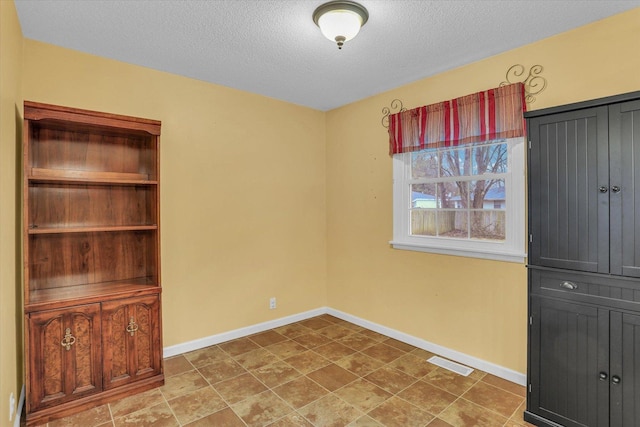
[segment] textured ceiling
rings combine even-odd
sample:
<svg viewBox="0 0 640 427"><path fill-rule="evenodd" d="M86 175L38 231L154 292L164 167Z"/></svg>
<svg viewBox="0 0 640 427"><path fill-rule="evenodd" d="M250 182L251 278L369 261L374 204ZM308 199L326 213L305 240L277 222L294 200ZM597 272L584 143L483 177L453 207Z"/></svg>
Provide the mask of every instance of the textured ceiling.
<svg viewBox="0 0 640 427"><path fill-rule="evenodd" d="M324 38L312 20L312 13L323 0L15 0L24 37L97 55L243 90L321 110L327 110L578 27L585 24L640 6L640 0L585 0L579 1L557 0L438 0L360 0L371 16L357 37L338 50L335 44Z"/></svg>

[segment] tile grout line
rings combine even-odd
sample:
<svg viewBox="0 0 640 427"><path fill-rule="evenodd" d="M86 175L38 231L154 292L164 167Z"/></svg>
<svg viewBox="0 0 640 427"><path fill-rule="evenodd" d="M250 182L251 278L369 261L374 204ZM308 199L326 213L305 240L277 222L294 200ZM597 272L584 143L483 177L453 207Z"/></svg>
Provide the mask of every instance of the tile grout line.
<svg viewBox="0 0 640 427"><path fill-rule="evenodd" d="M517 397L522 400L518 405L513 411L510 416L507 417L508 421L514 416L523 402L524 400L526 403L526 398L523 397L497 386L484 382L485 385L489 386L508 393L512 395ZM478 404L474 402L471 402L479 406L498 414L504 416L504 415L499 413L492 409Z"/></svg>
<svg viewBox="0 0 640 427"><path fill-rule="evenodd" d="M169 403L169 401L164 394L161 389L160 392L165 402L169 408L172 414L178 423L179 426L182 427L182 424L175 413L175 412ZM187 358L185 357L187 361L196 372L201 376L202 376L199 371L197 367ZM173 399L180 397L181 396L177 396ZM203 376L203 379L207 380Z"/></svg>
<svg viewBox="0 0 640 427"><path fill-rule="evenodd" d="M285 359L269 350L268 347L279 343L275 343L265 346L261 345L247 337L250 341L259 346L259 348L242 353L240 353L234 356L221 348L220 349L228 355L231 360L232 360L244 369L244 373L225 379L224 381L230 380L234 378L237 378L242 375L249 374L257 381L264 386L266 390L256 394L257 395L268 391L274 394L279 399L285 403L292 411L273 421L276 422L284 418L292 413L298 413L296 408L283 399L268 385L254 374L255 371L261 368L261 367L251 370L247 368L238 362L235 357L260 349L264 349L275 356L279 360L275 363L281 362L285 363L297 372L300 375L295 379L307 376L301 372L296 368L288 363ZM235 411L232 406L247 400L255 395L246 398L232 404L219 394L214 385L196 368L198 372L213 389L223 400L229 409L231 409L246 426L246 423ZM282 334L280 334L287 339L280 342L290 341L295 342L293 339L289 338ZM304 346L306 351L311 350ZM272 363L263 366L268 366L274 364ZM279 384L275 387L288 383ZM294 379L290 381L296 380Z"/></svg>
<svg viewBox="0 0 640 427"><path fill-rule="evenodd" d="M266 387L293 409L293 412L299 415L313 426L316 426L310 420L299 412L299 410L316 402L320 400L333 393L329 390L311 378L308 377L308 375L301 372L295 367L291 365L285 360L281 358L281 362L282 361L290 366L303 377L308 379L319 386L328 391L328 394L321 397L312 401L302 407L296 409L286 401L279 396L273 389L268 387L267 385L263 383ZM324 359L330 363L328 364L334 363L329 359L325 357L325 356L314 351L313 349L318 347L310 348L298 343L298 344L306 348L305 352L307 351L311 351ZM280 420L285 418L288 414L287 414L267 426L271 425ZM280 384L276 387L283 385L295 380L296 379ZM297 343L296 341L292 340L292 341ZM278 355L275 356L279 357Z"/></svg>
<svg viewBox="0 0 640 427"><path fill-rule="evenodd" d="M281 384L278 384L275 388L289 383L296 380L296 379L304 377L316 384L323 389L328 391L328 394L314 400L299 408L293 407L290 403L285 400L276 392L270 387L259 379L255 378L262 383L273 393L293 410L293 411L279 418L272 423L268 423L267 427L285 418L292 413L294 413L302 417L306 421L310 424L315 427L315 425L306 417L299 412L299 410L316 402L324 398L328 395L332 394L332 392L308 376L309 375L301 372L296 367L291 365L284 359L278 355L272 352L278 358L283 362L290 366L297 372L301 375L300 376L290 381L285 382ZM287 337L289 341L295 342L297 344L305 347L305 351L298 354L310 351L321 357L326 360L329 364L334 363L329 359L324 356L324 355L317 353L314 349L321 346L318 346L311 348L299 343L293 339ZM317 333L317 330L312 330L310 327L311 333ZM266 348L269 352L268 345L262 348ZM336 340L331 339L332 343ZM308 373L315 372L316 371L312 371ZM307 327L302 325L300 326ZM281 334L282 335L286 337L285 335ZM332 325L326 326L328 327ZM273 345L278 343L274 343Z"/></svg>
<svg viewBox="0 0 640 427"><path fill-rule="evenodd" d="M212 389L221 399L225 403L226 407L230 409L245 426L247 426L246 422L234 411L229 401L217 391L213 384L203 375L195 365L191 364L198 373ZM214 346L220 350L236 363L243 368L245 372L230 378L218 382L221 382L236 378L243 375L249 371L235 360L233 356L229 353L217 345L206 347L207 348L215 347ZM220 411L216 411L211 413L190 422L194 422L207 417ZM199 368L202 368L210 365L204 365ZM225 408L220 409L224 410Z"/></svg>
<svg viewBox="0 0 640 427"><path fill-rule="evenodd" d="M182 426L182 424L180 420L178 418L165 395L162 392L162 390L160 390L160 393L165 403L169 409L174 418L178 424L178 426Z"/></svg>
<svg viewBox="0 0 640 427"><path fill-rule="evenodd" d="M115 419L113 415L113 413L111 409L111 403L109 403L107 404L110 416L110 419L113 427L115 427Z"/></svg>
<svg viewBox="0 0 640 427"><path fill-rule="evenodd" d="M414 376L404 373L415 379L412 383L400 390L396 393L392 393L384 389L378 385L365 378L367 376L385 367L402 372L394 367L388 365L409 354L413 351L406 351L390 345L386 344L388 346L404 352L404 354L388 362L386 362L363 353L363 351L376 345L385 343L383 341L374 341L375 343L360 350L357 350L344 344L342 344L355 351L351 354L334 361L327 359L329 362L338 366L337 362L355 354L359 354L384 364L363 376L355 373L346 369L349 372L357 376L357 379L346 384L333 391L330 391L329 394L333 394L339 399L353 407L361 413L360 417L367 416L370 412L383 405L389 398L365 412L361 410L342 398L337 393L338 391L345 388L359 379L364 381L388 393L393 397L396 397L419 409L416 405L401 398L397 395L412 385L416 384L420 380ZM354 332L348 335L349 336L359 332ZM426 412L431 415L429 411L423 411ZM309 406L312 402L305 406ZM336 342L338 341L334 340L332 341ZM320 400L321 398L314 401Z"/></svg>
<svg viewBox="0 0 640 427"><path fill-rule="evenodd" d="M363 376L359 375L358 378L392 395L389 399L385 399L384 401L373 407L362 415L370 418L368 414L382 405L393 397L397 398L418 409L431 415L431 413L400 397L399 394L403 391L420 381L423 378L417 378L398 369L394 366L390 365L406 355L412 354L413 350L407 351L389 344L385 344L387 340L379 341L364 334L362 335L374 341L374 343L359 350L356 350L356 354L360 354L364 356L383 363L383 365ZM386 367L405 374L415 379L410 384L395 393L391 393L365 377L379 370ZM379 344L385 345L403 352L404 354L388 362L385 362L381 360L364 353L364 351ZM388 337L389 340L394 338ZM348 384L342 387L342 388L346 387ZM349 384L355 382L355 380L350 383ZM380 421L373 419L377 422Z"/></svg>
<svg viewBox="0 0 640 427"><path fill-rule="evenodd" d="M483 376L481 379L477 380L474 384L459 395L457 399L453 402L447 408L452 405L459 400L464 400L464 401L483 409L487 410L494 414L507 419L506 423L508 423L511 417L506 417L502 414L492 409L478 403L472 401L464 397L465 394L469 392L472 388L481 382L487 385L498 389L502 391L508 392L509 391L504 389L487 383L481 380L485 377ZM513 393L509 393L515 396L518 396ZM515 412L518 408L513 411ZM521 403L517 406L519 407ZM441 413L445 411L443 410Z"/></svg>
<svg viewBox="0 0 640 427"><path fill-rule="evenodd" d="M493 409L475 402L463 396L472 388L470 388L460 395L461 399L462 398L466 401L475 405L479 407L487 410L504 418L505 418L505 415ZM485 382L481 379L474 384L474 386L481 382L482 382L486 385L508 393L526 401L526 398L522 398L522 397L501 388ZM506 416L507 420L507 424L509 422L518 409L522 404L521 401L511 414L510 416Z"/></svg>
<svg viewBox="0 0 640 427"><path fill-rule="evenodd" d="M306 347L306 351L311 351L324 359L329 363L323 367L328 366L332 364L341 367L336 363L354 354L360 353L368 357L370 357L353 348L339 342L336 339L328 337L320 332L322 330L332 326L341 326L334 323L327 326L313 331L313 333L320 334L331 341L328 343L310 348L303 345L303 347ZM352 407L354 407L359 414L358 416L353 422L362 417L367 415L367 413L361 410L339 396L336 392L354 382L358 379L365 379L359 375L347 370L350 373L357 376L357 378L333 391L329 390L321 384L308 376L311 373L324 368L322 367L317 369L306 374L301 373L296 367L292 367L304 377L316 384L328 392L326 395L312 401L297 409L294 408L294 412L298 414L311 424L314 424L298 411L331 395ZM337 343L346 347L355 352L335 360L332 360L314 350L330 343ZM345 337L358 333L358 331L351 330L351 333L347 334ZM286 360L282 359L286 364Z"/></svg>

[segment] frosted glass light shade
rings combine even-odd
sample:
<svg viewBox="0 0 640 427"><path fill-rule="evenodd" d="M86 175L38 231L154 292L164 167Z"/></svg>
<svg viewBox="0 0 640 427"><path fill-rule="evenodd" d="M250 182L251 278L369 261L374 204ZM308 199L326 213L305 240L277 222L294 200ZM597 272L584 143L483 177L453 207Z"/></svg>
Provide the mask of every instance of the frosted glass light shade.
<svg viewBox="0 0 640 427"><path fill-rule="evenodd" d="M368 13L366 9L357 3L350 1L332 1L317 8L313 15L314 22L318 25L323 35L328 39L337 43L339 49L341 50L343 43L354 38L368 19Z"/></svg>
<svg viewBox="0 0 640 427"><path fill-rule="evenodd" d="M318 23L322 33L325 37L334 42L338 36L342 36L346 39L343 41L348 41L357 35L360 30L362 23L362 18L357 14L353 12L345 10L337 10L326 13L319 18Z"/></svg>

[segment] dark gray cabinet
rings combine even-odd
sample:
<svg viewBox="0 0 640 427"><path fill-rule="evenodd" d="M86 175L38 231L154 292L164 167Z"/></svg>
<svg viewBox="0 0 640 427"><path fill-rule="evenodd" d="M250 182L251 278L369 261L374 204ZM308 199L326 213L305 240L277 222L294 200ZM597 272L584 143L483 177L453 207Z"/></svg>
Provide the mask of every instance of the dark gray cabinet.
<svg viewBox="0 0 640 427"><path fill-rule="evenodd" d="M534 265L628 276L640 277L640 100L580 109L535 117L528 120L530 142L529 159L530 244L529 263Z"/></svg>
<svg viewBox="0 0 640 427"><path fill-rule="evenodd" d="M528 393L525 420L539 426L634 427L640 425L640 92L527 113L529 138L528 196L529 216L529 328Z"/></svg>
<svg viewBox="0 0 640 427"><path fill-rule="evenodd" d="M604 427L608 426L631 427L638 425L640 383L638 350L640 350L640 314L620 312L593 305L579 304L559 299L533 296L531 300L531 340L540 350L531 355L531 369L529 378L531 386L528 404L530 410L548 420L567 427L588 426Z"/></svg>

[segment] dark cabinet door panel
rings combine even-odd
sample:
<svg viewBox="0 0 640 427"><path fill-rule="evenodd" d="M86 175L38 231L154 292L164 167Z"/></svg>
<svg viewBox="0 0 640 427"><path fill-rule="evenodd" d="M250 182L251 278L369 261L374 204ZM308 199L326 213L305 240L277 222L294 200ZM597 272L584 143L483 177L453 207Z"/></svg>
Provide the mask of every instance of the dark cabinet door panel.
<svg viewBox="0 0 640 427"><path fill-rule="evenodd" d="M600 374L608 376L608 311L591 306L576 304L552 299L533 297L531 304L532 323L531 330L531 345L539 349L530 359L530 379L532 387L529 403L529 410L548 419L567 427L590 426L605 427L609 425L608 396L608 382L600 379Z"/></svg>
<svg viewBox="0 0 640 427"><path fill-rule="evenodd" d="M610 389L611 397L611 426L636 427L640 418L640 315L616 312L611 312L611 365L610 369L611 375Z"/></svg>
<svg viewBox="0 0 640 427"><path fill-rule="evenodd" d="M610 208L611 212L611 274L640 277L640 100L609 106L610 124L611 182Z"/></svg>
<svg viewBox="0 0 640 427"><path fill-rule="evenodd" d="M607 147L608 129L607 107L598 107L534 118L529 121L531 139L529 184L530 188L530 232L532 236L530 246L530 262L536 265L594 272L608 272L608 240L608 151Z"/></svg>

